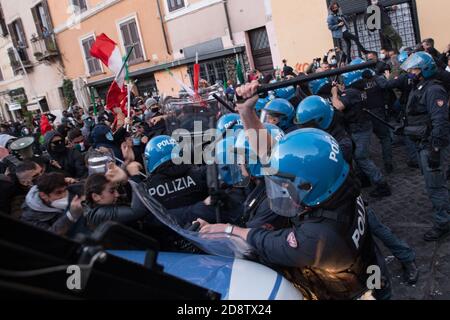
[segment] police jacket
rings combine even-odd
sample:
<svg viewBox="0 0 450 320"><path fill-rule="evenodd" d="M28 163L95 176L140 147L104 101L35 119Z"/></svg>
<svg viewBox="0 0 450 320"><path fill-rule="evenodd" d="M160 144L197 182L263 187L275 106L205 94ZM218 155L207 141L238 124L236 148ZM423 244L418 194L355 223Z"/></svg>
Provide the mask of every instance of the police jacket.
<svg viewBox="0 0 450 320"><path fill-rule="evenodd" d="M326 300L355 299L367 290L367 268L371 265L377 265L376 249L368 229L366 209L361 196L349 200L337 208L329 211L320 209L312 210L289 228L276 231L269 231L262 229L252 229L248 236L248 241L256 251L260 261L269 265L282 267L288 279L299 285L305 296L313 299Z"/></svg>
<svg viewBox="0 0 450 320"><path fill-rule="evenodd" d="M380 88L385 89L397 89L401 91L401 96L399 100L402 106L406 106L408 99L409 95L413 88L413 82L409 78L407 73L403 73L394 79L389 80L382 76L377 77L375 80Z"/></svg>
<svg viewBox="0 0 450 320"><path fill-rule="evenodd" d="M446 148L449 144L449 135L450 131L449 118L449 108L448 104L449 100L448 94L440 82L434 79L428 79L420 82L411 93L409 99L406 110L407 118L405 130L405 135L409 136L414 141L424 147L431 146L437 148Z"/></svg>
<svg viewBox="0 0 450 320"><path fill-rule="evenodd" d="M386 90L380 87L376 81L376 78L372 78L370 79L365 79L365 89L367 96L367 108L376 112L380 112L384 110L386 103Z"/></svg>
<svg viewBox="0 0 450 320"><path fill-rule="evenodd" d="M345 105L344 114L345 124L348 132L352 134L354 133L368 131L366 130L371 130L372 127L370 121L367 114L362 110L367 107L367 96L365 92L362 88L358 89L353 87L350 87L341 95L340 100Z"/></svg>
<svg viewBox="0 0 450 320"><path fill-rule="evenodd" d="M258 179L256 182L256 186L248 196L244 204L244 213L243 217L244 221L244 225L248 228L263 228L269 230L279 229L285 227L287 224L287 218L282 217L273 212L270 207L266 192L266 187L264 179Z"/></svg>
<svg viewBox="0 0 450 320"><path fill-rule="evenodd" d="M345 122L344 114L341 112L336 110L330 127L325 131L335 138L339 145L343 153L344 159L350 164L352 163L353 151L353 143L350 136L345 129L345 125L344 120Z"/></svg>
<svg viewBox="0 0 450 320"><path fill-rule="evenodd" d="M167 209L173 209L188 206L204 200L209 196L206 177L206 172L204 168L200 169L190 165L174 165L170 162L169 162L159 167L157 171L149 177L145 183L149 194L157 200Z"/></svg>

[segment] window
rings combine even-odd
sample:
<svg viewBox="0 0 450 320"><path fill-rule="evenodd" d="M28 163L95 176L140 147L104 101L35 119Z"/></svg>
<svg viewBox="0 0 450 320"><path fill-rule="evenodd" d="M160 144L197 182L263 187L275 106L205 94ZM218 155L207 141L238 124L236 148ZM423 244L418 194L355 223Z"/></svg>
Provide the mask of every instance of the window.
<svg viewBox="0 0 450 320"><path fill-rule="evenodd" d="M48 37L53 28L52 27L49 11L47 1L45 0L40 3L31 9L37 32L39 36L44 37Z"/></svg>
<svg viewBox="0 0 450 320"><path fill-rule="evenodd" d="M218 82L222 84L229 79L225 65L225 59L219 59L217 60L212 60L205 63L200 63L200 78L206 80L209 84L213 85ZM191 81L193 81L193 66L189 66L188 72L191 77Z"/></svg>
<svg viewBox="0 0 450 320"><path fill-rule="evenodd" d="M86 65L88 69L88 71L90 75L94 75L98 74L102 72L102 70L100 62L97 58L92 57L90 53L90 49L95 41L94 37L92 36L83 40L82 41L82 47L86 62Z"/></svg>
<svg viewBox="0 0 450 320"><path fill-rule="evenodd" d="M167 0L167 1L169 12L173 12L174 11L185 7L185 5L184 0Z"/></svg>
<svg viewBox="0 0 450 320"><path fill-rule="evenodd" d="M73 6L77 7L79 9L74 12L81 13L87 10L87 7L86 0L71 0Z"/></svg>
<svg viewBox="0 0 450 320"><path fill-rule="evenodd" d="M133 19L127 21L120 24L120 28L125 49L126 55L132 47L134 49L130 56L129 60L129 64L135 64L144 61L143 49L142 48L141 41L136 21L133 17Z"/></svg>

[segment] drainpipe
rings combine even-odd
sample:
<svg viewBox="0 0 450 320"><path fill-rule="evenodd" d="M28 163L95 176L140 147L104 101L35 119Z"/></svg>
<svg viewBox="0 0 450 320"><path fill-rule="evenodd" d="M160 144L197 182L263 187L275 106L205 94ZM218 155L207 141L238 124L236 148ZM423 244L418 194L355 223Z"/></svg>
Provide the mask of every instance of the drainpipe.
<svg viewBox="0 0 450 320"><path fill-rule="evenodd" d="M224 8L227 24L227 25L229 32L230 39L233 46L234 46L233 31L232 33L231 25L228 8L228 1L226 0L224 0L223 5L224 3Z"/></svg>
<svg viewBox="0 0 450 320"><path fill-rule="evenodd" d="M161 8L160 1L158 0L156 2L157 4L158 12L161 23L161 27L163 34L165 44L167 53L170 55L172 54L172 53L169 46L167 35L165 27L162 13Z"/></svg>

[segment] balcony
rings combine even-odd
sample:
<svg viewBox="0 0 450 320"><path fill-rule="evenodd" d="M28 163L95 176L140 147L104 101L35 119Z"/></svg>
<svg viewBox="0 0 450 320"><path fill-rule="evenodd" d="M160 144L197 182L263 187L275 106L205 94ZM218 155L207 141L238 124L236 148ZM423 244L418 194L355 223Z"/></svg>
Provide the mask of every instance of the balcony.
<svg viewBox="0 0 450 320"><path fill-rule="evenodd" d="M26 48L22 48L20 47L15 50L14 48L9 48L7 51L10 61L11 66L15 75L19 74L20 71L22 71L22 64L24 68L27 71L33 68L33 65L29 59L26 50Z"/></svg>
<svg viewBox="0 0 450 320"><path fill-rule="evenodd" d="M49 35L39 36L35 35L31 38L31 42L33 50L34 55L37 61L49 60L53 57L59 56L59 51L57 47L55 36L54 34L47 34Z"/></svg>

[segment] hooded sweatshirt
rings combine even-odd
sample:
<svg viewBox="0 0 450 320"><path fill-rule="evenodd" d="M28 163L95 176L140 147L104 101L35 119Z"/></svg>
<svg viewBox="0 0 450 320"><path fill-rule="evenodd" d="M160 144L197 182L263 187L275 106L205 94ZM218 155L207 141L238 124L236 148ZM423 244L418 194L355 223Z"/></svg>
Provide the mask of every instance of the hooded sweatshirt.
<svg viewBox="0 0 450 320"><path fill-rule="evenodd" d="M52 159L57 161L61 166L66 176L76 178L81 178L87 175L87 169L82 154L78 150L65 148L65 151L62 153L56 153L51 150L50 144L52 140L56 137L60 137L64 140L61 135L55 131L51 131L46 134L44 138L44 146L50 155Z"/></svg>
<svg viewBox="0 0 450 320"><path fill-rule="evenodd" d="M39 195L39 191L37 186L33 186L28 193L25 199L25 203L22 207L22 214L21 219L26 222L35 226L49 231L59 235L65 235L73 225L66 215L64 210L54 208L49 206L43 202Z"/></svg>

